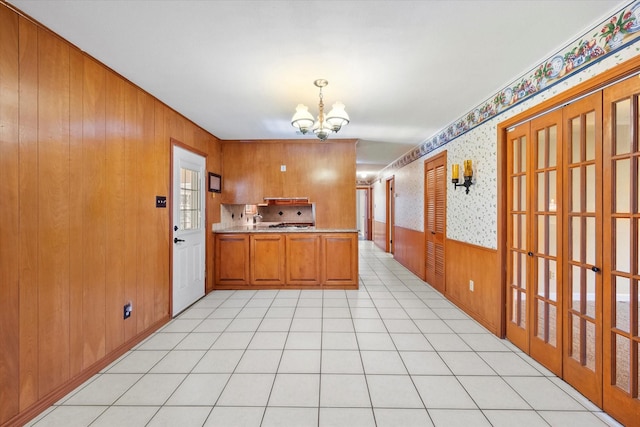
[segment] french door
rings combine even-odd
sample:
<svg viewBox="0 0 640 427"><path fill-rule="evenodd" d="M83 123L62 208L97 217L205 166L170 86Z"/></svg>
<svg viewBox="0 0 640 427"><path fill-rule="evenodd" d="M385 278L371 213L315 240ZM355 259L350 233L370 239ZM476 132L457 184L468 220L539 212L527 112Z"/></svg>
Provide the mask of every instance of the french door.
<svg viewBox="0 0 640 427"><path fill-rule="evenodd" d="M559 143L562 133L562 113L558 111L516 127L509 134L508 159L510 160L508 170L509 177L507 186L510 197L508 221L509 238L508 261L509 295L507 335L510 340L537 359L550 370L559 375L562 371L562 293L559 286L562 282L562 253L561 249L562 223L559 213L563 209L562 194L562 151Z"/></svg>
<svg viewBox="0 0 640 427"><path fill-rule="evenodd" d="M549 369L575 386L596 403L601 402L601 391L598 386L601 375L601 292L599 268L601 255L601 222L599 205L601 192L601 157L597 148L601 146L601 97L599 93L515 127L508 135L507 160L507 277L508 281L507 336L514 343Z"/></svg>
<svg viewBox="0 0 640 427"><path fill-rule="evenodd" d="M566 201L564 220L567 230L564 246L565 261L564 266L564 293L567 297L564 306L565 325L564 332L564 379L595 403L602 407L602 238L602 93L597 93L569 105L563 109L565 127L564 138L564 197Z"/></svg>
<svg viewBox="0 0 640 427"><path fill-rule="evenodd" d="M624 424L635 426L640 418L640 97L640 80L636 75L512 129L507 139L507 336L511 341L569 383Z"/></svg>
<svg viewBox="0 0 640 427"><path fill-rule="evenodd" d="M640 368L639 358L640 344L639 332L640 326L639 300L640 272L640 141L640 78L633 77L604 90L604 113L603 188L603 254L603 291L605 296L603 305L604 365L604 409L628 426L640 421L640 402L639 398Z"/></svg>

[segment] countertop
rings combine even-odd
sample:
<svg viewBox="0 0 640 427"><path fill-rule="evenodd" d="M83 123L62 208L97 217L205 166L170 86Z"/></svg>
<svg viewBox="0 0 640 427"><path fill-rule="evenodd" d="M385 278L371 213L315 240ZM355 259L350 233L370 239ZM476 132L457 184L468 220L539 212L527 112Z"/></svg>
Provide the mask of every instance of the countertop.
<svg viewBox="0 0 640 427"><path fill-rule="evenodd" d="M344 229L322 228L318 228L314 226L302 227L276 227L270 228L268 223L260 223L258 224L253 224L242 226L236 226L215 230L214 233L346 233L357 232L357 229Z"/></svg>

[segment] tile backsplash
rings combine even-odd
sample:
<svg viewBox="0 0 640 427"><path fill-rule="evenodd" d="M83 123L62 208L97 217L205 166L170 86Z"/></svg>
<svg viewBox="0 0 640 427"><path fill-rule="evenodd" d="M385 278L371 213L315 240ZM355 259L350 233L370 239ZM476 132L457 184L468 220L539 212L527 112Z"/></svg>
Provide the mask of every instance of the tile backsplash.
<svg viewBox="0 0 640 427"><path fill-rule="evenodd" d="M315 203L307 206L291 206L283 205L257 206L257 211L262 217L261 222L274 222L278 223L282 222L311 223L315 223ZM256 207L250 205L222 204L220 208L221 210L221 222L213 224L212 231L215 231L231 227L249 225L253 223L253 218Z"/></svg>

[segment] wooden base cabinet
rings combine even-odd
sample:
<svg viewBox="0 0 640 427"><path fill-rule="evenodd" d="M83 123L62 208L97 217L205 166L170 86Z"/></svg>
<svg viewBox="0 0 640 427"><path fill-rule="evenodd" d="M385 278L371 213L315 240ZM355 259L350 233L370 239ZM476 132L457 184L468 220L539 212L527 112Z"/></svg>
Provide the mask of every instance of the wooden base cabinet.
<svg viewBox="0 0 640 427"><path fill-rule="evenodd" d="M358 284L358 245L357 234L353 233L337 233L337 234L322 235L322 282L325 287L348 288L357 288Z"/></svg>
<svg viewBox="0 0 640 427"><path fill-rule="evenodd" d="M320 253L321 247L319 235L303 233L297 234L288 234L286 237L286 273L287 285L304 286L309 286L316 287L321 284L320 263Z"/></svg>
<svg viewBox="0 0 640 427"><path fill-rule="evenodd" d="M214 276L216 285L236 287L240 288L248 286L250 282L249 265L250 267L249 258L250 251L249 244L250 236L247 234L229 233L231 234L215 234L215 272Z"/></svg>
<svg viewBox="0 0 640 427"><path fill-rule="evenodd" d="M226 233L215 234L215 289L245 289L249 288L264 289L309 288L358 289L358 241L356 232L336 233Z"/></svg>
<svg viewBox="0 0 640 427"><path fill-rule="evenodd" d="M270 234L256 234L250 235L250 282L254 285L261 285L277 287L285 285L285 236L278 234Z"/></svg>

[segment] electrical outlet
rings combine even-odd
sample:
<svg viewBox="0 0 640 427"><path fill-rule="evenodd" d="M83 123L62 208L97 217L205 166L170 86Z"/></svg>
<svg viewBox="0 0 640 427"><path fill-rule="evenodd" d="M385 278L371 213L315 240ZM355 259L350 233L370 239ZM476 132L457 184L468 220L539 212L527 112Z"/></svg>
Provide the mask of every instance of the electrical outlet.
<svg viewBox="0 0 640 427"><path fill-rule="evenodd" d="M469 290L473 292L474 290L474 282L473 280L469 280Z"/></svg>
<svg viewBox="0 0 640 427"><path fill-rule="evenodd" d="M129 302L128 303L124 305L123 314L123 318L126 319L130 317L131 316L132 308L132 304L133 303Z"/></svg>

